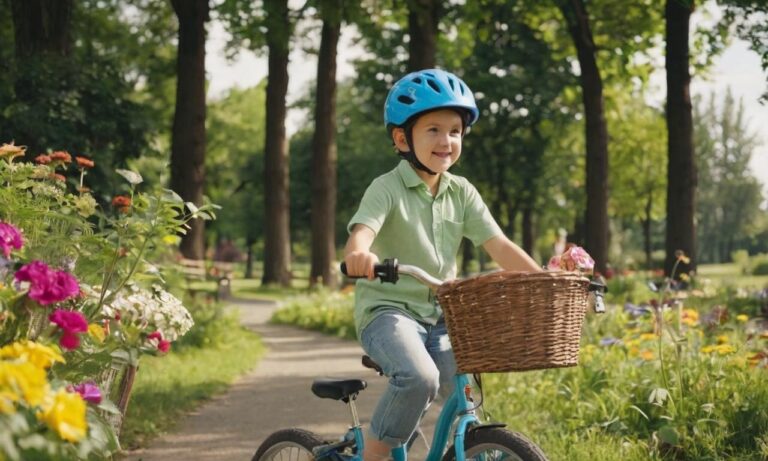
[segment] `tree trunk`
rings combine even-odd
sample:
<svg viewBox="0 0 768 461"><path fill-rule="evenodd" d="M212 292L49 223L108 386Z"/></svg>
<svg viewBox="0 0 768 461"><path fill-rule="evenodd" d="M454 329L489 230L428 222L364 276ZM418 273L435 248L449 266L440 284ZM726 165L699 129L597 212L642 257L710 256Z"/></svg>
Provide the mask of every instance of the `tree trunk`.
<svg viewBox="0 0 768 461"><path fill-rule="evenodd" d="M652 203L652 190L648 195L645 208L644 218L642 221L644 245L646 264L646 269L651 270L653 265L652 256L651 233L652 215L651 217Z"/></svg>
<svg viewBox="0 0 768 461"><path fill-rule="evenodd" d="M11 4L15 43L15 77L13 82L16 99L31 107L48 107L51 102L46 92L60 92L61 88L51 88L50 68L68 72L67 66L72 48L71 25L74 6L72 0L11 0ZM27 156L30 161L47 147L45 141L33 130L23 124L15 128L13 135L17 144L27 145ZM61 76L65 79L70 76ZM2 142L11 141L7 139Z"/></svg>
<svg viewBox="0 0 768 461"><path fill-rule="evenodd" d="M266 118L264 188L265 202L265 236L263 285L277 283L283 286L289 286L291 282L290 263L291 256L289 218L290 207L289 198L289 162L285 124L287 110L286 101L288 82L289 42L291 30L288 13L288 0L266 0L265 7L267 12L268 78L266 93Z"/></svg>
<svg viewBox="0 0 768 461"><path fill-rule="evenodd" d="M506 228L505 227L505 232L510 240L514 240L516 234L515 229L518 210L517 203L510 200L507 203L507 210L508 224Z"/></svg>
<svg viewBox="0 0 768 461"><path fill-rule="evenodd" d="M172 0L171 2L179 22L176 101L172 133L170 186L186 201L202 206L205 183L206 115L205 84L205 45L206 37L205 24L209 17L209 9L208 0ZM197 260L204 259L205 244L204 235L204 220L196 219L190 222L191 229L182 238L180 249L184 257Z"/></svg>
<svg viewBox="0 0 768 461"><path fill-rule="evenodd" d="M603 86L595 55L596 50L592 37L588 15L583 0L559 0L559 6L565 18L571 36L577 51L581 72L580 80L586 121L586 188L587 196L585 236L585 248L595 260L595 271L605 273L607 263L608 241L607 191L608 187L608 138L606 122L604 114Z"/></svg>
<svg viewBox="0 0 768 461"><path fill-rule="evenodd" d="M64 57L69 55L72 47L71 30L71 22L73 10L73 0L11 0L14 30L16 59L21 59L43 55L49 55Z"/></svg>
<svg viewBox="0 0 768 461"><path fill-rule="evenodd" d="M522 223L522 249L530 255L533 255L534 240L533 223L533 209L528 205L526 205L523 210Z"/></svg>
<svg viewBox="0 0 768 461"><path fill-rule="evenodd" d="M409 15L408 19L410 40L409 45L409 52L408 71L411 72L423 69L434 68L436 64L438 26L441 12L440 4L442 0L408 0Z"/></svg>
<svg viewBox="0 0 768 461"><path fill-rule="evenodd" d="M336 150L336 74L337 47L340 35L341 23L338 17L324 19L318 63L316 104L315 113L315 130L313 140L311 234L312 246L310 286L314 286L320 278L324 286L334 287L337 281L331 264L336 260L335 229L337 148Z"/></svg>
<svg viewBox="0 0 768 461"><path fill-rule="evenodd" d="M688 272L695 269L695 227L694 223L695 211L695 194L697 179L693 140L692 107L689 88L690 84L689 61L689 28L690 16L693 10L693 2L684 2L680 0L667 0L665 9L666 21L666 63L667 95L666 116L668 132L668 153L667 216L665 272L669 276L677 258L676 252L682 251L692 260L690 264L680 264L677 275Z"/></svg>

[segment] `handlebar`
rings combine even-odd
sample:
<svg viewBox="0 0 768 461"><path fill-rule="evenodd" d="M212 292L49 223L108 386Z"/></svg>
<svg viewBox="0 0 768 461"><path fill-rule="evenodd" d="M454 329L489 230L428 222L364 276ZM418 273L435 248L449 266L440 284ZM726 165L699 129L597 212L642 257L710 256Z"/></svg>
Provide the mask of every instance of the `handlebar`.
<svg viewBox="0 0 768 461"><path fill-rule="evenodd" d="M435 291L445 282L432 276L422 269L416 266L399 264L396 258L391 259L385 259L382 263L374 265L374 275L382 281L380 282L395 283L399 280L399 274L408 275L416 279L423 284ZM594 294L595 300L594 311L597 313L605 313L604 295L607 291L607 287L600 276L599 279L590 281L588 291ZM348 277L346 263L342 262L340 268L342 273ZM366 278L364 277L354 276L349 278Z"/></svg>

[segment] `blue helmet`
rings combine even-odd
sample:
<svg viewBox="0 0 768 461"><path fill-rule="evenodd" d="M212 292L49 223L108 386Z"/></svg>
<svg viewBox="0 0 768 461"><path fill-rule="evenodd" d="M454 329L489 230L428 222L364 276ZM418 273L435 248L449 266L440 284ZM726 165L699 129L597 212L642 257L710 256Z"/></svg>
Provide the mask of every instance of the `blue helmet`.
<svg viewBox="0 0 768 461"><path fill-rule="evenodd" d="M390 128L394 126L402 126L413 116L429 111L442 108L452 108L463 109L468 113L467 126L474 124L480 116L472 92L462 80L452 73L438 69L426 69L420 71L409 73L398 81L390 90L385 103L384 112L385 127Z"/></svg>

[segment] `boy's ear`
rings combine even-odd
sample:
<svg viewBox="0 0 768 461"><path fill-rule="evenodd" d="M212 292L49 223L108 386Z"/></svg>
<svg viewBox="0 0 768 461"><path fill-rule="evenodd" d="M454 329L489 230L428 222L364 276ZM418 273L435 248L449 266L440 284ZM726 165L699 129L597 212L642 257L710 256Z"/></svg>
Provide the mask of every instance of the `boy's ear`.
<svg viewBox="0 0 768 461"><path fill-rule="evenodd" d="M393 128L392 133L393 143L398 150L402 152L406 152L411 151L406 140L405 130L402 128Z"/></svg>

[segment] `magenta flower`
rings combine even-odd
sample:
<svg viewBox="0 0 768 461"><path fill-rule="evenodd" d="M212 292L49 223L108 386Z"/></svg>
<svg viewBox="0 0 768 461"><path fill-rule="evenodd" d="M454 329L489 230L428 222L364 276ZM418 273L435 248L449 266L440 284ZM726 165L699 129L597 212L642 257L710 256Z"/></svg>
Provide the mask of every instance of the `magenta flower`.
<svg viewBox="0 0 768 461"><path fill-rule="evenodd" d="M5 258L8 258L12 249L21 249L23 245L23 240L20 231L12 225L0 221L0 248Z"/></svg>
<svg viewBox="0 0 768 461"><path fill-rule="evenodd" d="M86 401L98 405L102 400L102 396L101 392L99 388L95 383L88 381L89 382L84 382L74 386L73 391L78 393Z"/></svg>
<svg viewBox="0 0 768 461"><path fill-rule="evenodd" d="M16 272L15 277L16 281L26 281L30 282L29 297L44 306L50 304L61 301L78 294L80 290L77 280L71 275L66 272L54 270L49 267L42 261L34 261L23 266Z"/></svg>
<svg viewBox="0 0 768 461"><path fill-rule="evenodd" d="M561 269L560 260L560 256L552 256L547 265L547 269L550 270L559 270Z"/></svg>
<svg viewBox="0 0 768 461"><path fill-rule="evenodd" d="M49 320L58 326L62 331L62 335L59 341L60 346L66 350L73 350L80 346L80 339L78 334L88 331L88 324L86 319L82 313L74 311L68 311L57 309L49 316Z"/></svg>

